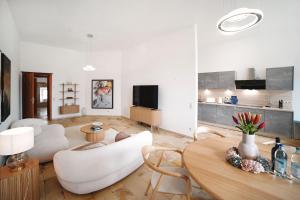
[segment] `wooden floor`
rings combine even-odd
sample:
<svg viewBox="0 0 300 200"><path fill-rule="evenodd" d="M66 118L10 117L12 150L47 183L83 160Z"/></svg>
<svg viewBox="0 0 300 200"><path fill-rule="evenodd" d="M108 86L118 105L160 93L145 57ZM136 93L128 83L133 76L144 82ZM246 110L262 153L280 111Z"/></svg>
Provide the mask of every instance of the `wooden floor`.
<svg viewBox="0 0 300 200"><path fill-rule="evenodd" d="M63 189L60 185L55 174L52 162L51 162L41 165L41 171L40 176L41 182L41 200L59 200L63 199L72 200L144 200L149 199L144 194L152 172L145 166L141 167L133 173L121 181L107 188L85 195L79 195L73 194ZM119 131L123 131L127 133L132 134L145 130L150 130L150 128L121 117L110 117L88 116L80 117L57 120L49 122L52 124L58 123L67 128L68 127L81 125L96 121L100 121ZM171 147L177 147L182 149L189 143L194 141L190 138L164 130L160 130L159 133L154 133L153 136L155 145ZM201 190L198 186L194 184L193 189L192 200L205 199L212 199L207 193ZM184 197L165 194L159 194L157 197L158 200L181 200L185 199ZM179 165L179 159L176 154L170 154L168 157L174 165ZM155 160L160 155L154 156Z"/></svg>
<svg viewBox="0 0 300 200"><path fill-rule="evenodd" d="M149 179L150 181L151 171L145 166L141 167L133 173L121 181L107 188L85 195L79 195L73 194L63 189L60 185L57 179L54 171L52 162L51 162L41 165L40 182L41 200L59 200L63 199L72 200L144 200L149 199L144 195ZM124 118L120 117L87 116L79 117L57 120L51 121L52 124L57 123L61 124L65 127L68 127L81 125L96 121L100 121L119 131L122 131L131 134L137 133L144 130L150 130L149 127L146 127ZM187 145L193 141L193 139L182 135L163 130L160 130L159 133L154 133L153 136L155 145L170 147L175 147L183 149ZM193 191L192 198L193 200L204 199L213 199L206 192L202 190L193 182ZM216 128L216 131L227 137L241 137L240 132L220 128ZM157 200L179 200L184 199L184 197L161 194L157 196ZM220 137L218 134L210 133L199 134L198 139L209 137ZM178 157L170 154L168 157L175 166L179 161ZM270 141L270 138L261 137L257 137L258 142ZM154 160L160 155L154 156ZM209 127L208 128L213 129L216 127Z"/></svg>

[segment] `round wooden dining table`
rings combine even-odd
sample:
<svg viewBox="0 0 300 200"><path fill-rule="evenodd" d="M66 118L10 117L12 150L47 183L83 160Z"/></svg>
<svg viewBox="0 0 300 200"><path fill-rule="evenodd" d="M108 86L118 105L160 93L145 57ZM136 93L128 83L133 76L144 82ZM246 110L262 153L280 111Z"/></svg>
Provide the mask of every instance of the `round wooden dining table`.
<svg viewBox="0 0 300 200"><path fill-rule="evenodd" d="M236 168L227 163L225 159L225 151L231 147L238 146L239 140L235 138L208 138L188 144L183 153L183 162L190 175L198 185L216 199L235 200L274 200L278 199L295 200L300 200L300 184L293 181L281 178L274 175L265 173L255 174ZM268 145L258 144L260 152L264 157L269 158L270 156L271 146Z"/></svg>

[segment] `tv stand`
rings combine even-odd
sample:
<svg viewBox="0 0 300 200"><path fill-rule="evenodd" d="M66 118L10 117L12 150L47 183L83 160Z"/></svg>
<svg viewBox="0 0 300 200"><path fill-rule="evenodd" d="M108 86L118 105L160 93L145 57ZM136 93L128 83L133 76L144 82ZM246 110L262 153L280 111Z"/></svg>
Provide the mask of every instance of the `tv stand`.
<svg viewBox="0 0 300 200"><path fill-rule="evenodd" d="M138 106L134 106L130 107L130 119L134 121L141 122L147 124L151 126L151 132L152 132L154 127L158 129L157 130L159 129L160 121L160 110L156 109L147 108Z"/></svg>

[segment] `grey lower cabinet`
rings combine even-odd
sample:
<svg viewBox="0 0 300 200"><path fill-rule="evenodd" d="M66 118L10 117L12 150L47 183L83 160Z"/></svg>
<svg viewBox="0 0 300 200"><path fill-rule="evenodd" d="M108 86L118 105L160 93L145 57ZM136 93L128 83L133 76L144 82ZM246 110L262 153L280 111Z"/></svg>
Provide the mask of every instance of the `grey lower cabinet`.
<svg viewBox="0 0 300 200"><path fill-rule="evenodd" d="M198 120L204 121L206 122L215 123L216 121L217 106L216 105L202 104L199 103L198 106Z"/></svg>
<svg viewBox="0 0 300 200"><path fill-rule="evenodd" d="M291 112L271 111L267 110L265 112L265 120L266 124L265 128L265 132L269 133L272 135L281 136L289 138L293 137L293 113Z"/></svg>
<svg viewBox="0 0 300 200"><path fill-rule="evenodd" d="M266 124L264 129L263 129L258 133L259 135L270 136L274 137L275 136L283 137L287 138L291 138L295 137L293 133L294 129L293 112L278 111L258 109L252 108L247 108L232 106L220 105L200 103L198 105L198 120L206 122L218 124L220 125L235 126L235 125L232 119L233 115L237 116L238 113L252 112L250 113L254 114L260 114L262 117L261 121L265 121Z"/></svg>
<svg viewBox="0 0 300 200"><path fill-rule="evenodd" d="M267 68L266 71L266 89L269 90L293 90L294 86L294 67L281 67L277 68Z"/></svg>
<svg viewBox="0 0 300 200"><path fill-rule="evenodd" d="M225 106L219 105L217 106L216 123L218 123L219 124L232 126L233 124L232 117L234 114L234 107L230 106Z"/></svg>

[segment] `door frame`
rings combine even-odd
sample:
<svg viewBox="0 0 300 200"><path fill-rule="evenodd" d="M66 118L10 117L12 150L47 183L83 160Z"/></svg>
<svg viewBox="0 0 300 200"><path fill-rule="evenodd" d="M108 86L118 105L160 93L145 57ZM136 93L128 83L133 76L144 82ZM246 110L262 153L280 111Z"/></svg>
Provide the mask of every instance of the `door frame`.
<svg viewBox="0 0 300 200"><path fill-rule="evenodd" d="M48 121L51 121L52 119L52 73L46 73L34 72L34 78L39 77L46 77L47 79L47 91L48 95L47 108L47 115ZM36 85L34 85L34 89L36 89ZM35 108L36 110L36 105L34 106ZM35 82L34 82L35 84L37 83Z"/></svg>

